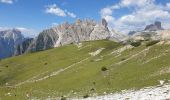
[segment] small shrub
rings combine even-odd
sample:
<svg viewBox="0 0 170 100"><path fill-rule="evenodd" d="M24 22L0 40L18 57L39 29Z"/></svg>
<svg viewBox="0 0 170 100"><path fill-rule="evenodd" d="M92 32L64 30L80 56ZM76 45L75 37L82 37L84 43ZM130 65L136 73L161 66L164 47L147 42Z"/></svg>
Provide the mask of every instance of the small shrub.
<svg viewBox="0 0 170 100"><path fill-rule="evenodd" d="M5 67L8 68L10 66L6 65Z"/></svg>
<svg viewBox="0 0 170 100"><path fill-rule="evenodd" d="M47 65L49 63L44 63L44 65Z"/></svg>
<svg viewBox="0 0 170 100"><path fill-rule="evenodd" d="M62 95L60 100L66 100L66 97L63 96Z"/></svg>
<svg viewBox="0 0 170 100"><path fill-rule="evenodd" d="M131 45L135 47L137 47L141 45L141 42L139 41L135 42L132 42Z"/></svg>
<svg viewBox="0 0 170 100"><path fill-rule="evenodd" d="M91 88L90 91L95 91L95 89L93 88Z"/></svg>
<svg viewBox="0 0 170 100"><path fill-rule="evenodd" d="M159 40L154 40L149 42L145 45L147 46L151 46L159 42Z"/></svg>
<svg viewBox="0 0 170 100"><path fill-rule="evenodd" d="M101 71L107 71L108 69L107 68L103 66L101 69Z"/></svg>
<svg viewBox="0 0 170 100"><path fill-rule="evenodd" d="M122 58L121 61L127 60L126 59L126 58Z"/></svg>
<svg viewBox="0 0 170 100"><path fill-rule="evenodd" d="M96 82L93 82L93 85L96 85Z"/></svg>
<svg viewBox="0 0 170 100"><path fill-rule="evenodd" d="M84 98L88 98L90 96L87 94L82 97Z"/></svg>
<svg viewBox="0 0 170 100"><path fill-rule="evenodd" d="M92 60L91 58L90 62L94 62L93 58Z"/></svg>

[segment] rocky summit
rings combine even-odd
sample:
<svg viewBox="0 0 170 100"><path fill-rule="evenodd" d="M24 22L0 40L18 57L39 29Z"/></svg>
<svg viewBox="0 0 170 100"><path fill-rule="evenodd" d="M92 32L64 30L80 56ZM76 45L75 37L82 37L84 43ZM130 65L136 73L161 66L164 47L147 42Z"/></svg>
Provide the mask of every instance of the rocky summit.
<svg viewBox="0 0 170 100"><path fill-rule="evenodd" d="M82 20L78 19L75 23L70 24L67 22L64 23L60 25L53 27L50 29L45 30L39 34L27 48L26 52L35 51L39 51L44 50L55 47L59 47L65 45L73 43L78 43L83 41L100 40L107 39L111 38L111 33L108 28L106 20L104 19L99 23L97 23L93 20Z"/></svg>
<svg viewBox="0 0 170 100"><path fill-rule="evenodd" d="M170 34L169 30L164 30L164 29L161 24L161 22L157 21L153 24L149 25L147 25L145 29L141 31L133 31L129 32L129 39L136 41L147 40L156 40L160 41L158 40L164 40L162 41L167 40L169 40L170 35L169 32Z"/></svg>
<svg viewBox="0 0 170 100"><path fill-rule="evenodd" d="M3 58L9 57L13 55L15 50L18 44L19 46L20 42L21 44L24 38L22 34L20 33L22 32L17 29L7 29L9 30L4 30L0 31L0 59Z"/></svg>
<svg viewBox="0 0 170 100"><path fill-rule="evenodd" d="M153 24L147 25L145 29L145 31L154 31L163 30L162 25L161 27L161 22L157 21Z"/></svg>

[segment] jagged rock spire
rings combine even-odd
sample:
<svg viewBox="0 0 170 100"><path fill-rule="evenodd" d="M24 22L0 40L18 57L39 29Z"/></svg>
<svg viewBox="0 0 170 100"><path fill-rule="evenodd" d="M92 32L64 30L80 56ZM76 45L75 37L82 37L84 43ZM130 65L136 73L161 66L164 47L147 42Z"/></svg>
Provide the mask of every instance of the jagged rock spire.
<svg viewBox="0 0 170 100"><path fill-rule="evenodd" d="M106 19L103 18L101 23L106 29L108 25L108 24L106 20Z"/></svg>

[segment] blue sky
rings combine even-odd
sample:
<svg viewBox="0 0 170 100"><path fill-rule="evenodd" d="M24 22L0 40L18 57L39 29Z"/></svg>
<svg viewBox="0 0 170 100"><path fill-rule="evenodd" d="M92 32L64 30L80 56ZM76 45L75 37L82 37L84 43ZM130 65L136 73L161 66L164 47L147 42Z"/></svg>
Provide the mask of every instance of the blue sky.
<svg viewBox="0 0 170 100"><path fill-rule="evenodd" d="M26 36L32 36L38 33L44 29L49 28L53 25L56 24L60 24L66 21L70 22L70 23L74 22L78 18L82 19L89 18L94 19L99 22L101 18L105 18L108 22L109 23L109 27L119 31L126 32L132 30L142 29L144 25L154 22L155 20L159 20L163 22L163 26L167 28L170 28L170 1L168 0L0 0L0 28L3 29L12 28L16 28L20 29L24 32Z"/></svg>

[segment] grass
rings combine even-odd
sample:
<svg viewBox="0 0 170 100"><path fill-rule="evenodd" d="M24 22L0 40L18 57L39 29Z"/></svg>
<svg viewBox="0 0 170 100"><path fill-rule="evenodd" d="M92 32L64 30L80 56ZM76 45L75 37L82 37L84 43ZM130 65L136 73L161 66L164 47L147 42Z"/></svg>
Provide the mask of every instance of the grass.
<svg viewBox="0 0 170 100"><path fill-rule="evenodd" d="M78 96L82 97L86 96L90 96L96 93L101 96L105 91L107 93L120 91L126 89L139 89L148 86L154 86L159 84L159 80L170 80L169 73L157 74L161 69L170 68L170 62L168 61L170 58L170 45L155 45L148 47L145 45L126 50L124 52L117 54L112 54L110 53L124 46L122 45L111 41L103 40L101 41L83 42L83 47L79 48L75 44L68 45L58 48L51 49L46 51L37 52L10 58L0 61L0 99L7 100L20 100L34 98L45 99L49 97L52 98L63 97L73 97ZM72 66L66 70L62 71L58 74L37 82L32 80L37 80L49 75L54 72L64 69L71 65ZM93 52L101 48L106 48L98 55L93 57L88 54L91 52ZM15 87L15 85L22 82L26 82L23 84ZM103 71L100 69L104 66L107 70ZM162 54L162 52L166 54L156 58L158 56ZM144 50L149 47L151 49ZM116 64L121 61L123 63ZM29 83L24 81L29 80ZM140 51L145 50L144 53ZM11 96L8 95L10 92ZM29 98L26 96L29 95Z"/></svg>

